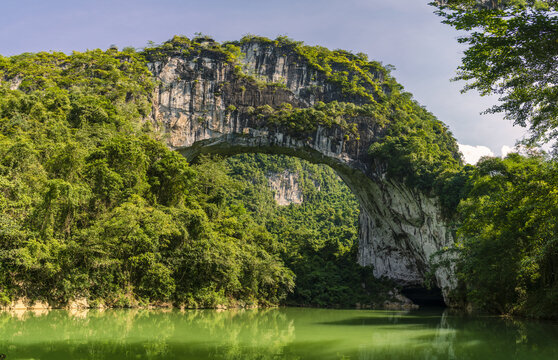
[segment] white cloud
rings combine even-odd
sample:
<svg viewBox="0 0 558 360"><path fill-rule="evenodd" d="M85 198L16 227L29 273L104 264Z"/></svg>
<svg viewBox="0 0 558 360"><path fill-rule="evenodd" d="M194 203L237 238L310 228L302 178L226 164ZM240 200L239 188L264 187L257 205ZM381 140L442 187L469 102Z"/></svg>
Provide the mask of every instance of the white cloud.
<svg viewBox="0 0 558 360"><path fill-rule="evenodd" d="M486 156L494 156L494 153L488 147L480 145L476 146L458 144L460 150L464 156L465 162L469 164L476 164L481 157Z"/></svg>
<svg viewBox="0 0 558 360"><path fill-rule="evenodd" d="M502 158L505 158L509 153L518 151L517 149L506 145L503 145L501 149L501 154Z"/></svg>

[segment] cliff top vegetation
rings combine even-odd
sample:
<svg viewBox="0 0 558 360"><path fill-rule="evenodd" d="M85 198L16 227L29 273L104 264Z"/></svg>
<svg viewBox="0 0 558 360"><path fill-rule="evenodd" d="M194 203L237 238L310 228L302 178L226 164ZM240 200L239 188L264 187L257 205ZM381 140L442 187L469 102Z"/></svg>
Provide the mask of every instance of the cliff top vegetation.
<svg viewBox="0 0 558 360"><path fill-rule="evenodd" d="M462 159L456 142L448 128L432 114L412 98L395 79L391 74L392 66L383 66L379 61L370 61L365 53L354 54L345 50L332 50L319 46L310 46L283 36L273 39L247 34L241 40L219 43L208 36L199 35L191 39L183 36L176 36L161 45L152 44L144 49L142 53L148 61L165 61L174 55L190 59L208 57L222 62L233 69L238 77L262 87L262 78L243 73L241 64L249 47L257 46L277 55L287 57L298 66L306 66L310 69L314 87L326 88L330 94L335 94L333 101L317 101L308 107L294 107L290 104L284 104L280 107L263 106L256 109L242 109L234 107L236 111L266 119L268 123L282 126L296 135L305 136L320 126L342 128L347 141L360 141L361 122L371 124L379 135L374 143L370 144L369 152L370 158L386 164L387 176L404 180L410 185L432 194L440 196L445 207L454 210L459 198L457 193L454 177L462 171ZM277 86L273 82L264 78L264 86Z"/></svg>

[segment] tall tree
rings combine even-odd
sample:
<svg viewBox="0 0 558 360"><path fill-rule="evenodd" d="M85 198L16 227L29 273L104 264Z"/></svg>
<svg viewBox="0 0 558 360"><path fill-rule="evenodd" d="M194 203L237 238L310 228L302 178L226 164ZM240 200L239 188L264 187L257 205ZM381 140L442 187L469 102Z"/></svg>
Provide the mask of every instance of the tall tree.
<svg viewBox="0 0 558 360"><path fill-rule="evenodd" d="M488 113L504 112L506 118L512 120L514 124L530 128L530 137L526 140L530 144L553 142L555 146L558 138L558 0L438 0L430 4L438 8L436 13L444 18L443 22L457 29L466 31L467 35L459 38L458 42L470 45L465 52L455 80L464 80L468 82L463 91L475 89L483 95L495 94L499 96L500 103L487 110Z"/></svg>

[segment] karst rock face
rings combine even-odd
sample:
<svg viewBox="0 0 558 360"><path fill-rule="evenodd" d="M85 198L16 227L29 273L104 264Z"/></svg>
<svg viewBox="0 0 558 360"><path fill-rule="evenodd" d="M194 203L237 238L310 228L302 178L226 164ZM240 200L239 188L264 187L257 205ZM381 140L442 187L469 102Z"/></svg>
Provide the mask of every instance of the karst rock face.
<svg viewBox="0 0 558 360"><path fill-rule="evenodd" d="M454 240L442 215L438 200L385 175L385 165L370 157L367 150L372 142L377 139L380 129L374 122L364 118L357 123L359 139L348 139L340 128L319 126L310 133L298 134L281 125L270 124L260 117L251 115L249 110L266 105L277 108L286 103L302 108L312 106L318 101L328 102L341 99L340 90L326 81L324 75L303 62L297 54L254 42L242 43L242 51L245 55L234 64L228 63L215 56L201 54L194 58L174 55L147 64L159 83L153 98L153 121L167 137L168 145L191 160L204 153L227 155L250 152L291 155L316 163L322 163L331 166L354 192L360 203L360 237L358 262L362 265L373 265L375 276L391 278L403 286L421 285L429 272L428 264L431 255L445 247L451 246ZM445 296L455 286L451 271L440 269L435 272L435 280ZM243 73L251 75L251 80L239 75L239 62Z"/></svg>

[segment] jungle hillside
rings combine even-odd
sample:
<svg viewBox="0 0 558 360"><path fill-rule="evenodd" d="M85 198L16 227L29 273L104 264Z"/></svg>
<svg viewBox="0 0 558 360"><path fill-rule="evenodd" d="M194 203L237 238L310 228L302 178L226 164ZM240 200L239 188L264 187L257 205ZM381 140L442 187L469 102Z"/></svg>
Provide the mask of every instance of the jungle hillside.
<svg viewBox="0 0 558 360"><path fill-rule="evenodd" d="M253 110L259 116L290 125L295 133L319 125L339 126L355 141L351 119L366 115L381 127L382 138L366 151L386 165L385 176L395 178L439 201L457 239L455 246L443 250L451 261L432 262L432 267L453 267L458 285L452 295L454 305L486 311L548 318L558 316L558 248L555 236L558 212L558 173L552 156L535 150L500 158L483 158L476 166L464 165L451 132L397 83L387 68L361 54L308 46L281 36L274 40L251 36L239 41L220 44L202 37L177 36L163 44L134 48L94 50L69 54L57 52L26 53L0 59L0 302L5 305L21 297L63 306L72 300L86 298L90 306L131 307L168 304L191 308L226 306L269 306L281 304L331 307L378 306L393 296L395 285L384 279L374 279L372 266L363 267L357 264L359 202L332 169L288 157L254 154L222 158L202 157L191 165L182 155L167 148L165 137L151 120L151 101L156 84L146 64L176 51L191 56L208 51L233 64L242 55L238 46L245 40L289 48L323 74L328 84L342 90L345 98L302 109L283 107ZM268 177L284 173L295 174L303 202L281 206L276 203ZM262 82L239 69L236 75L257 86L279 86Z"/></svg>

